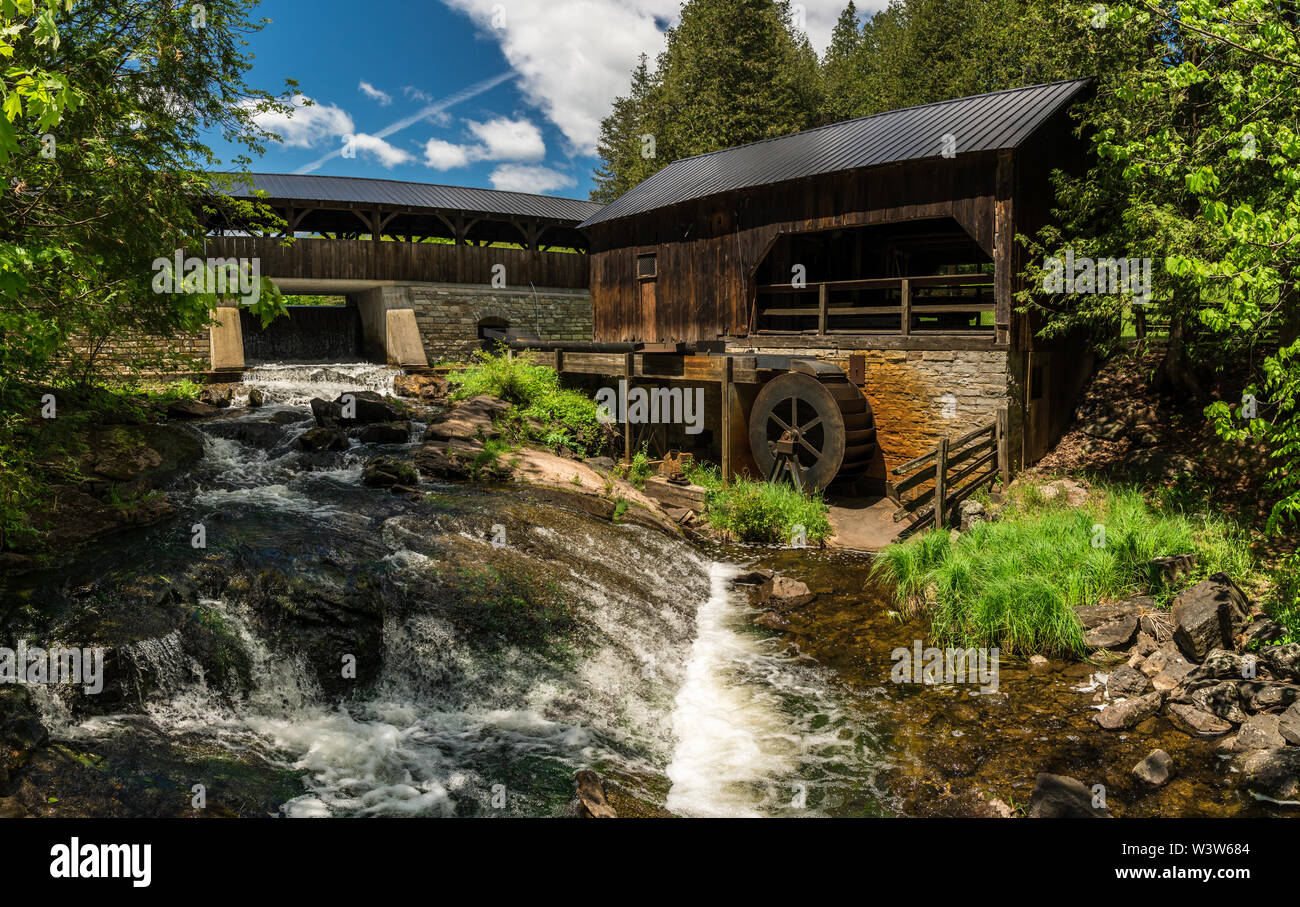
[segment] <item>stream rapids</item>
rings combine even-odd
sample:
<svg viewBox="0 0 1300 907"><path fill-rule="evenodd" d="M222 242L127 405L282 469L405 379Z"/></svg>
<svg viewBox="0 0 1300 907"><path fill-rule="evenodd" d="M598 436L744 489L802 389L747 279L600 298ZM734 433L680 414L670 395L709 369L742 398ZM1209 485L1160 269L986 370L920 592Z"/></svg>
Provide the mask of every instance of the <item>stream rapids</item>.
<svg viewBox="0 0 1300 907"><path fill-rule="evenodd" d="M201 435L205 456L167 490L178 514L167 522L90 544L69 565L34 575L9 623L32 640L106 648L108 684L99 697L64 687L32 688L53 747L104 780L67 804L84 815L188 814L198 784L210 810L233 816L553 816L573 814L574 772L595 769L644 813L701 816L880 815L892 810L877 780L886 763L875 715L825 669L750 623L752 612L730 582L738 565L680 539L635 526L610 524L523 489L422 484L418 496L362 486L362 468L376 455L407 455L420 443L420 422L407 445L361 445L333 453L304 453L293 440L313 425L309 401L358 390L391 391L395 372L381 365L261 365L244 378L267 402L189 426Z"/></svg>

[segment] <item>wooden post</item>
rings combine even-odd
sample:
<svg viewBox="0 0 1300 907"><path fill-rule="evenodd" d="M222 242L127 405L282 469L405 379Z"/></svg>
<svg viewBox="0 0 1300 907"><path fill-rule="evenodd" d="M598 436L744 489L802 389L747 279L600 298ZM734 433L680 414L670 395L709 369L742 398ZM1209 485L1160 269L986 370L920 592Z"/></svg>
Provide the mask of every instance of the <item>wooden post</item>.
<svg viewBox="0 0 1300 907"><path fill-rule="evenodd" d="M934 508L936 528L940 529L944 528L945 522L946 500L946 476L948 452L948 438L944 437L938 444L936 470Z"/></svg>
<svg viewBox="0 0 1300 907"><path fill-rule="evenodd" d="M903 278L900 285L901 295L901 332L904 337L910 335L911 319L911 305L910 282L907 278Z"/></svg>
<svg viewBox="0 0 1300 907"><path fill-rule="evenodd" d="M632 429L630 419L630 406L625 406L626 410L623 414L625 451L624 462L630 465L632 461ZM632 378L634 371L634 353L626 353L625 358L625 378L627 395L629 399L632 386Z"/></svg>
<svg viewBox="0 0 1300 907"><path fill-rule="evenodd" d="M826 335L827 325L828 287L826 282L819 283L819 320L818 335Z"/></svg>
<svg viewBox="0 0 1300 907"><path fill-rule="evenodd" d="M730 485L732 474L732 400L733 358L724 356L723 379L721 384L722 398L722 464L721 475L724 488Z"/></svg>
<svg viewBox="0 0 1300 907"><path fill-rule="evenodd" d="M997 461L1001 481L1004 488L1010 484L1010 472L1008 430L1009 414L1007 405L998 408L996 418L996 431Z"/></svg>

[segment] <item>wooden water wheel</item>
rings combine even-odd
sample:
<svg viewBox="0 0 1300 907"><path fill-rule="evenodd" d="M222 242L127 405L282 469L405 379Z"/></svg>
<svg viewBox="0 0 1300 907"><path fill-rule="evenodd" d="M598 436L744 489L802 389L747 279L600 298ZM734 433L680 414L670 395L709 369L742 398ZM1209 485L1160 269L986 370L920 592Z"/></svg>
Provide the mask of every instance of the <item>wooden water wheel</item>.
<svg viewBox="0 0 1300 907"><path fill-rule="evenodd" d="M849 483L867 472L875 453L876 435L874 418L868 401L838 368L825 363L800 361L794 364L794 370L780 374L766 383L759 392L749 414L749 436L751 451L763 476L785 475L805 491L819 491L834 483Z"/></svg>

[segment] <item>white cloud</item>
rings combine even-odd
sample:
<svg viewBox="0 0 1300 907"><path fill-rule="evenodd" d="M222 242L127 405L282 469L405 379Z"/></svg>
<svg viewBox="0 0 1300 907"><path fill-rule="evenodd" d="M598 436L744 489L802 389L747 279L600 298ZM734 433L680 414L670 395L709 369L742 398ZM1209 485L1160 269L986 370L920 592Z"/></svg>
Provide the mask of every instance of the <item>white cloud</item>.
<svg viewBox="0 0 1300 907"><path fill-rule="evenodd" d="M281 136L287 147L304 148L316 147L323 143L334 141L354 132L353 120L347 112L338 107L329 104L313 103L304 95L297 95L292 100L293 111L289 114L270 112L255 114L254 119L262 128Z"/></svg>
<svg viewBox="0 0 1300 907"><path fill-rule="evenodd" d="M471 162L482 161L540 162L546 157L546 146L539 128L527 119L512 120L503 116L486 122L465 121L468 132L478 139L478 143L457 144L438 139L429 139L425 149L425 164L433 169L444 170L465 166Z"/></svg>
<svg viewBox="0 0 1300 907"><path fill-rule="evenodd" d="M546 156L546 147L540 130L528 119L512 120L503 116L484 123L467 120L467 126L471 133L479 139L482 145L478 152L479 159L499 161L541 161Z"/></svg>
<svg viewBox="0 0 1300 907"><path fill-rule="evenodd" d="M352 136L350 144L353 150L371 157L384 167L390 169L400 164L404 164L414 160L414 156L410 153L391 144L381 137L361 133Z"/></svg>
<svg viewBox="0 0 1300 907"><path fill-rule="evenodd" d="M488 38L497 42L511 67L520 75L523 95L560 129L575 152L594 155L600 120L607 115L615 97L627 91L630 73L642 52L653 61L665 44L659 23L675 23L682 0L556 0L552 2L504 2L500 0L442 0L448 6L469 15ZM819 52L824 51L834 25L845 4L844 0L802 0L809 37ZM864 12L884 6L886 0L871 0L861 5Z"/></svg>
<svg viewBox="0 0 1300 907"><path fill-rule="evenodd" d="M392 97L385 92L376 88L370 83L362 79L359 84L359 90L363 92L367 97L378 102L382 106L389 106L392 102Z"/></svg>
<svg viewBox="0 0 1300 907"><path fill-rule="evenodd" d="M430 139L427 143L425 149L425 162L428 167L439 170L446 170L464 166L470 162L469 147L451 143L438 139Z"/></svg>
<svg viewBox="0 0 1300 907"><path fill-rule="evenodd" d="M575 179L559 171L543 166L535 166L515 164L502 164L495 168L489 178L494 188L501 190L534 193L545 193L574 187L577 183Z"/></svg>

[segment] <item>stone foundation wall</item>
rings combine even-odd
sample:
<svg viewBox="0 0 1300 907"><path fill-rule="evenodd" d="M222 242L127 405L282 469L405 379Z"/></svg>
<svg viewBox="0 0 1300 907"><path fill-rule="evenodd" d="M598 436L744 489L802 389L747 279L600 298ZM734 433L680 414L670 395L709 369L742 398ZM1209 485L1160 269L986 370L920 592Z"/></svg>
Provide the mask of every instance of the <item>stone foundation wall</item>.
<svg viewBox="0 0 1300 907"><path fill-rule="evenodd" d="M430 364L442 360L463 360L480 348L477 325L485 319L499 319L518 332L545 340L590 341L593 335L592 306L588 291L539 288L535 295L532 290L496 289L450 285L419 285L385 288L387 307L409 307L413 309Z"/></svg>
<svg viewBox="0 0 1300 907"><path fill-rule="evenodd" d="M158 376L189 375L204 372L209 368L210 352L209 333L207 329L196 332L187 332L168 337L144 335L122 336L109 340L101 346L96 359L102 369L109 373L138 373L147 377ZM86 355L87 345L83 342L77 344L78 355Z"/></svg>
<svg viewBox="0 0 1300 907"><path fill-rule="evenodd" d="M956 438L995 419L999 407L1009 402L1008 357L1006 351L900 350L854 350L850 352L866 357L864 392L875 414L879 444L886 468L891 469L934 448L942 437ZM789 349L760 350L756 352L798 356L815 356L836 363L848 374L850 350Z"/></svg>

